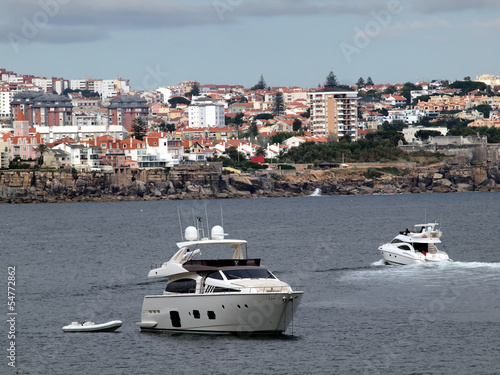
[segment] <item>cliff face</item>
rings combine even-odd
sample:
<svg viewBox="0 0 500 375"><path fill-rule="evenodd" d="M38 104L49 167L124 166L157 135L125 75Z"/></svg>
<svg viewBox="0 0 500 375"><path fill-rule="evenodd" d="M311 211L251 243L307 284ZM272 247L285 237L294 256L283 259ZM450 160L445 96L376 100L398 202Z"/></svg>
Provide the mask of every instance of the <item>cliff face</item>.
<svg viewBox="0 0 500 375"><path fill-rule="evenodd" d="M143 171L120 170L115 173L75 173L60 171L0 171L0 203L66 202L137 200L182 199L257 197L281 197L310 195L318 187L324 195L379 194L441 192L500 191L500 173L498 167L491 168L464 166L454 166L445 163L431 168L409 168L404 175L385 174L378 178L370 179L363 177L364 170L351 169L326 171L307 171L303 173L270 177L264 174L256 177L237 175L222 175L214 167L190 166L175 168L168 173L159 170Z"/></svg>

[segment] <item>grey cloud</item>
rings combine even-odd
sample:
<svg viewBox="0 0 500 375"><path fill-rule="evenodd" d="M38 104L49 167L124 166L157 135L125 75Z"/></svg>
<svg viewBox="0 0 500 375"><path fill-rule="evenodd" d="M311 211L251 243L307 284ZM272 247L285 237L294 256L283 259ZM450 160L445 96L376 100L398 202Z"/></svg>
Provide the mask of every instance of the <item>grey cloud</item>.
<svg viewBox="0 0 500 375"><path fill-rule="evenodd" d="M472 10L500 10L500 2L497 0L442 0L419 0L417 1L412 1L412 7L414 11L425 14L444 13L444 12L449 13Z"/></svg>
<svg viewBox="0 0 500 375"><path fill-rule="evenodd" d="M243 0L193 0L189 1L171 0L2 0L2 12L0 16L0 35L4 41L8 32L21 33L24 22L43 21L39 28L39 37L33 38L33 42L75 43L107 39L114 32L128 30L166 29L243 22L252 18L268 18L286 16L301 16L324 15L332 17L340 17L346 15L367 15L373 11L387 8L387 1L383 0ZM438 4L458 7L470 4L469 0L419 0L414 2L413 8L420 12L431 12L435 9L439 9ZM225 7L225 16L221 17L216 8L218 4ZM489 3L496 0L477 0L472 4ZM401 6L405 7L405 1L401 0ZM40 32L46 28L48 32Z"/></svg>

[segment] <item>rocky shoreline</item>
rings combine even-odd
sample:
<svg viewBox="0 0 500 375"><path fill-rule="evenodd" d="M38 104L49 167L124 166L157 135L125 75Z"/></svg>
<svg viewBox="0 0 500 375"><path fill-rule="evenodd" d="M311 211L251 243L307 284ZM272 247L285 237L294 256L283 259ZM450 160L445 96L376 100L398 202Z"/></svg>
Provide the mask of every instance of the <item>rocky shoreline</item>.
<svg viewBox="0 0 500 375"><path fill-rule="evenodd" d="M295 173L272 172L253 175L223 175L216 167L193 165L174 168L170 171L158 170L117 170L113 173L80 173L58 170L42 171L21 170L0 172L0 203L98 202L115 201L235 198L268 197L291 197L312 195L315 189L321 189L321 195L436 193L482 191L500 191L500 172L498 166L487 167L443 162L438 165L424 167L404 168L399 174L379 173L380 177L365 178L367 169L319 170L307 170Z"/></svg>

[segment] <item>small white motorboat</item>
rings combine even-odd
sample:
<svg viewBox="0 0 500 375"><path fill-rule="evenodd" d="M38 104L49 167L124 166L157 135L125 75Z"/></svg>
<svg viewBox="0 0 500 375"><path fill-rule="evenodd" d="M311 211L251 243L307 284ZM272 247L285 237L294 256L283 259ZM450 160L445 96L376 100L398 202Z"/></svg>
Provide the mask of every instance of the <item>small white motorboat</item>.
<svg viewBox="0 0 500 375"><path fill-rule="evenodd" d="M405 265L432 262L452 261L446 252L438 250L436 245L441 243L440 238L442 234L438 227L438 223L429 223L425 224L415 224L413 232L407 229L399 234L389 243L383 244L378 248L382 255L386 263L393 265Z"/></svg>
<svg viewBox="0 0 500 375"><path fill-rule="evenodd" d="M77 322L73 322L69 325L63 327L62 330L65 332L111 332L117 329L122 326L122 321L118 320L113 320L115 321L110 321L105 323L97 324L93 322L88 321L81 323Z"/></svg>

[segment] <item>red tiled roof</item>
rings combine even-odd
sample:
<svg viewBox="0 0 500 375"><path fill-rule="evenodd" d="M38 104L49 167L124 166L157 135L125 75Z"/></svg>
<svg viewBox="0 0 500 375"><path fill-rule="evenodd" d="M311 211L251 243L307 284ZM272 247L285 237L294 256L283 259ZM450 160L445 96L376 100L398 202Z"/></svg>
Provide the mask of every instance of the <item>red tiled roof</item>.
<svg viewBox="0 0 500 375"><path fill-rule="evenodd" d="M16 121L27 121L27 120L23 112L21 111L20 111L16 119Z"/></svg>

